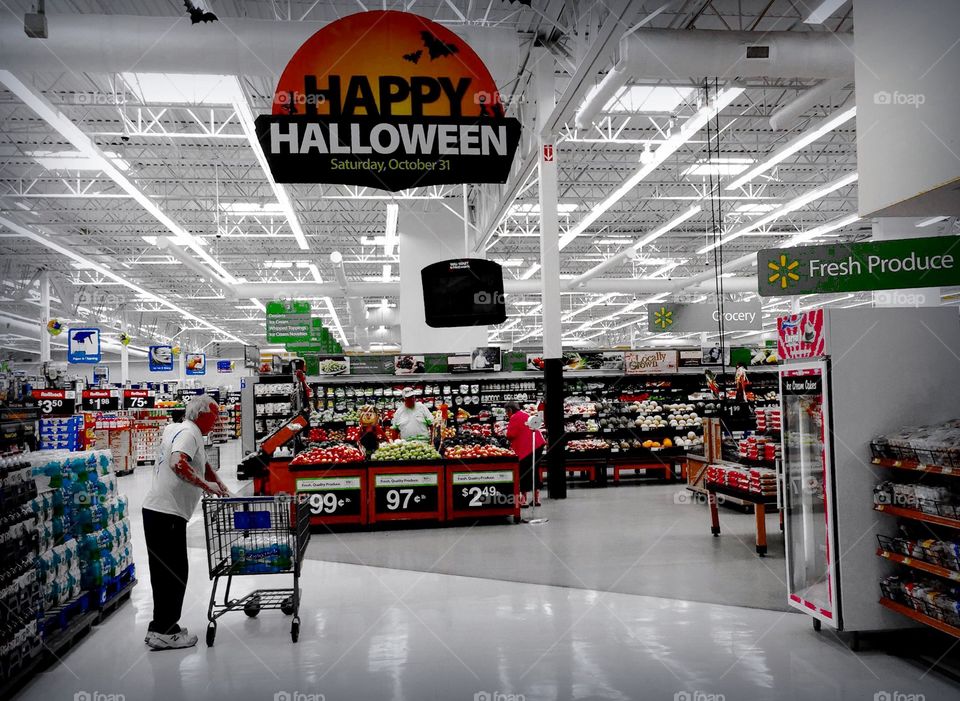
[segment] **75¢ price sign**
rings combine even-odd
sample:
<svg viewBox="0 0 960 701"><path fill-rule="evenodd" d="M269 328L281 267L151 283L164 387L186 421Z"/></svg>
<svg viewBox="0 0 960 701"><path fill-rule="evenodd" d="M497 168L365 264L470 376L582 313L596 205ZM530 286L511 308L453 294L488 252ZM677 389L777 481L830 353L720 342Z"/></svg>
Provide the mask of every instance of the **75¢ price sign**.
<svg viewBox="0 0 960 701"><path fill-rule="evenodd" d="M31 394L33 400L39 410L41 415L45 417L58 417L69 416L75 413L76 405L76 399L75 392L71 390L53 389L34 389Z"/></svg>
<svg viewBox="0 0 960 701"><path fill-rule="evenodd" d="M305 499L309 502L311 517L360 517L362 512L362 491L361 478L356 475L346 477L334 477L300 478L296 480L296 489L300 499Z"/></svg>
<svg viewBox="0 0 960 701"><path fill-rule="evenodd" d="M123 409L149 409L155 407L155 392L143 389L125 389L123 392Z"/></svg>
<svg viewBox="0 0 960 701"><path fill-rule="evenodd" d="M453 472L450 479L450 488L452 492L452 506L454 511L481 511L487 509L511 509L515 503L513 471L475 471Z"/></svg>

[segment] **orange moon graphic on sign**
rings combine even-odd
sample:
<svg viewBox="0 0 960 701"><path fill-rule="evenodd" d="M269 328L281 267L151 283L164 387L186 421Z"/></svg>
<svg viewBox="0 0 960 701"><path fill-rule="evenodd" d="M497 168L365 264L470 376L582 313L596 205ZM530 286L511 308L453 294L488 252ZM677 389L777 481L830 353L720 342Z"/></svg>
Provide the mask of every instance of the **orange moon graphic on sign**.
<svg viewBox="0 0 960 701"><path fill-rule="evenodd" d="M345 90L351 76L367 75L376 103L380 104L378 80L379 76L395 76L409 81L412 77L449 78L455 86L463 77L470 80L469 88L461 101L461 114L465 117L494 116L493 106L500 104L495 82L481 59L463 39L445 27L424 17L400 11L370 11L351 15L335 21L313 34L297 51L288 63L278 83L271 110L274 115L291 114L291 100L295 114L304 114L304 76L315 76L319 87L327 86L327 75L340 75L341 90ZM423 106L425 116L450 116L450 105L445 96ZM393 105L393 115L411 115L410 99ZM317 104L317 115L329 114L322 102Z"/></svg>

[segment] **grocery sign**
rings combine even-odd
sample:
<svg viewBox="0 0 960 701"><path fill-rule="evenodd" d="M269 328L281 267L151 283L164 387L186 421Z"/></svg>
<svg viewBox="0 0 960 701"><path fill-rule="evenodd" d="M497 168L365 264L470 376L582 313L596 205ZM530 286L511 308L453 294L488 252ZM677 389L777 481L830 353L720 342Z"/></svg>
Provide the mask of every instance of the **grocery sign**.
<svg viewBox="0 0 960 701"><path fill-rule="evenodd" d="M772 296L949 286L960 284L960 236L937 237L854 243L840 243L779 249L766 249L758 252L758 288L761 295Z"/></svg>
<svg viewBox="0 0 960 701"><path fill-rule="evenodd" d="M355 185L395 191L418 186L466 183L505 183L520 137L520 121L505 117L496 84L479 56L456 33L425 17L399 11L370 11L353 14L326 25L306 41L291 58L277 83L271 114L256 118L256 133L275 180L284 183L323 183Z"/></svg>
<svg viewBox="0 0 960 701"><path fill-rule="evenodd" d="M722 315L724 331L735 331L758 330L762 328L762 310L759 298L755 297L749 301L724 300L721 310L716 303L663 303L646 305L649 331L655 333L716 331Z"/></svg>

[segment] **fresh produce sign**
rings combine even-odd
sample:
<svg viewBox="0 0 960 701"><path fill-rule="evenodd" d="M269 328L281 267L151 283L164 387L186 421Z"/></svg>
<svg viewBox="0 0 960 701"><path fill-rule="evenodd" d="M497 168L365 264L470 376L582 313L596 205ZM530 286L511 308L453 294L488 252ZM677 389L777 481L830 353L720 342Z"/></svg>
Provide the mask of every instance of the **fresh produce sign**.
<svg viewBox="0 0 960 701"><path fill-rule="evenodd" d="M296 492L308 500L312 516L340 517L361 515L363 495L360 476L348 476L346 477L322 477L300 478L296 480Z"/></svg>
<svg viewBox="0 0 960 701"><path fill-rule="evenodd" d="M435 472L425 473L393 474L377 474L374 478L374 504L376 514L399 514L436 513L439 508L439 479Z"/></svg>
<svg viewBox="0 0 960 701"><path fill-rule="evenodd" d="M480 512L486 509L500 509L512 507L515 503L514 480L514 472L510 470L501 471L451 471L450 476L450 488L452 492L452 505L454 511L473 511Z"/></svg>
<svg viewBox="0 0 960 701"><path fill-rule="evenodd" d="M306 41L291 58L277 84L271 114L256 118L257 137L277 183L325 183L354 185L396 191L416 186L464 183L505 183L520 136L520 121L505 117L496 84L481 59L456 33L425 17L394 11L371 11L353 14L326 25Z"/></svg>
<svg viewBox="0 0 960 701"><path fill-rule="evenodd" d="M31 393L32 398L43 417L58 417L69 416L75 413L75 392L71 390L53 389L34 389Z"/></svg>

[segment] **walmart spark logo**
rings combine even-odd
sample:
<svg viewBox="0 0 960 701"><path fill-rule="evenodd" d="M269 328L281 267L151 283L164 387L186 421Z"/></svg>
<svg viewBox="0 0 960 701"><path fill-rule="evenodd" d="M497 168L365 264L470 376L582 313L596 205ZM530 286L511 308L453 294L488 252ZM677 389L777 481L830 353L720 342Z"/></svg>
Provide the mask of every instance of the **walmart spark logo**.
<svg viewBox="0 0 960 701"><path fill-rule="evenodd" d="M664 330L671 326L674 322L673 317L673 311L668 309L663 305L654 315L654 324Z"/></svg>
<svg viewBox="0 0 960 701"><path fill-rule="evenodd" d="M786 254L780 254L778 262L768 262L768 267L772 272L768 277L769 284L776 284L779 280L779 285L781 289L785 289L790 285L791 281L796 282L800 280L799 274L795 270L800 267L800 262L795 260L791 261Z"/></svg>

